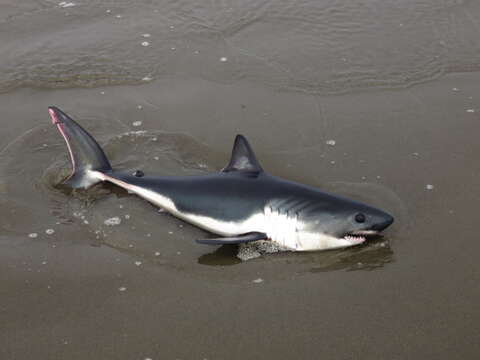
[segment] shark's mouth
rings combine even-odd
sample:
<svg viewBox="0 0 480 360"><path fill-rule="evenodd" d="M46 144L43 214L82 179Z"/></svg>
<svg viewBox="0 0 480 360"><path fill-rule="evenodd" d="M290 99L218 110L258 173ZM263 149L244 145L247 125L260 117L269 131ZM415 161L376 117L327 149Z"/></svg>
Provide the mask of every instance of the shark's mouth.
<svg viewBox="0 0 480 360"><path fill-rule="evenodd" d="M344 235L343 239L349 242L353 245L360 244L366 241L367 237L369 237L379 235L379 232L375 230L359 230L357 231L351 232Z"/></svg>

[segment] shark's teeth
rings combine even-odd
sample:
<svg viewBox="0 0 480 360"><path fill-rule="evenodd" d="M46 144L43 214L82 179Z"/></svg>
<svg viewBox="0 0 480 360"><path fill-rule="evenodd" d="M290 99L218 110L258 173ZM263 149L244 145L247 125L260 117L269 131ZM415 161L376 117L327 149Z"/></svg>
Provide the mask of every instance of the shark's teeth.
<svg viewBox="0 0 480 360"><path fill-rule="evenodd" d="M366 238L362 236L357 236L347 235L343 238L348 241L353 244L352 245L364 243L362 242L366 241Z"/></svg>
<svg viewBox="0 0 480 360"><path fill-rule="evenodd" d="M374 230L357 230L359 231L354 231L348 234L348 236L369 236L378 235L378 231Z"/></svg>

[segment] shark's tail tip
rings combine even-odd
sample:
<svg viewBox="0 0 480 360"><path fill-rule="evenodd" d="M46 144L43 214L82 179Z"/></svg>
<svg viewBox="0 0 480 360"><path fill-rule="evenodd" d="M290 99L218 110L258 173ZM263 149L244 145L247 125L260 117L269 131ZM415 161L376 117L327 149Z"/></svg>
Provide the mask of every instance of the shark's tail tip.
<svg viewBox="0 0 480 360"><path fill-rule="evenodd" d="M48 109L49 114L51 118L52 124L56 125L57 124L61 122L58 116L59 110L57 107L53 106L49 106Z"/></svg>
<svg viewBox="0 0 480 360"><path fill-rule="evenodd" d="M66 123L70 123L72 119L63 111L59 108L55 106L48 106L48 111L51 118L53 124Z"/></svg>

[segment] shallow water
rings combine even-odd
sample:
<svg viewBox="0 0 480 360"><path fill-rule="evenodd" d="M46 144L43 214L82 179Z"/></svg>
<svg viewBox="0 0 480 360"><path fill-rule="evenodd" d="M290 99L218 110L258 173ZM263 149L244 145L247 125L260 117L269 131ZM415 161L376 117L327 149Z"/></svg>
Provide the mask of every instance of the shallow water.
<svg viewBox="0 0 480 360"><path fill-rule="evenodd" d="M292 359L410 358L477 359L480 353L478 243L476 226L480 196L479 174L480 86L479 2L462 0L241 2L145 1L25 1L7 1L0 5L0 107L2 111L0 142L0 354L2 359L102 358L109 359ZM236 247L207 247L193 241L207 234L164 213L136 197L109 185L76 192L56 186L69 168L65 145L51 124L45 107L56 104L77 119L102 143L114 167L163 174L200 174L219 170L226 164L235 134L242 133L249 138L263 167L273 174L319 187L385 208L397 218L384 237L350 249L312 253L272 253L242 263Z"/></svg>

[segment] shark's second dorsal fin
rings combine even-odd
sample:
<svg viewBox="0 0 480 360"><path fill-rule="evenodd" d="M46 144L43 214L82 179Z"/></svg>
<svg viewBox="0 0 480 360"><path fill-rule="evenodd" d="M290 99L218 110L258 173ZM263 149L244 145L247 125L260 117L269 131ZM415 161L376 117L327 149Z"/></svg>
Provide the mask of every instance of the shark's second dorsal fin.
<svg viewBox="0 0 480 360"><path fill-rule="evenodd" d="M259 173L264 171L258 162L254 153L251 147L246 139L243 135L237 135L234 144L231 158L229 164L221 172L231 172L238 171L252 173Z"/></svg>

